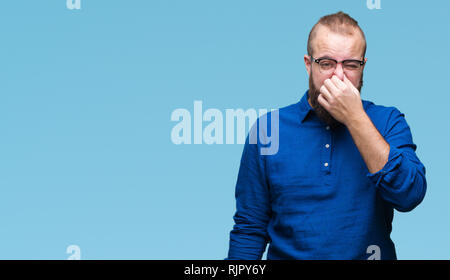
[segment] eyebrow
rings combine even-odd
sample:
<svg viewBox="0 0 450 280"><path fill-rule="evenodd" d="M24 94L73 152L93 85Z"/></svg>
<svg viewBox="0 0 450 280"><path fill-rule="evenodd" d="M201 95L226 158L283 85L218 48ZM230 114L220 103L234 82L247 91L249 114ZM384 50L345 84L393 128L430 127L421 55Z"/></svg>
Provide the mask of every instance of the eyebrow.
<svg viewBox="0 0 450 280"><path fill-rule="evenodd" d="M338 61L338 60L327 55L323 56L322 56L317 59L328 59ZM351 59L346 59L342 61L356 61L360 62L361 61L365 61L363 60L362 60L354 58L349 58Z"/></svg>
<svg viewBox="0 0 450 280"><path fill-rule="evenodd" d="M330 59L337 60L331 57L332 56L324 55L326 56L320 56L319 58L326 59Z"/></svg>

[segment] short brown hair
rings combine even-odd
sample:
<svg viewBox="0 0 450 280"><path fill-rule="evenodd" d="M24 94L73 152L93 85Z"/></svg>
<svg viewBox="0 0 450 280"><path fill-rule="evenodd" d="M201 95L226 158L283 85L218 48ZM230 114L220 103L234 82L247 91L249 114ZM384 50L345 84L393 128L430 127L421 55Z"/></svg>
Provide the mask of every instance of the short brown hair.
<svg viewBox="0 0 450 280"><path fill-rule="evenodd" d="M353 35L355 29L359 30L364 40L364 47L363 58L365 55L367 46L365 37L364 33L360 27L359 28L358 22L347 14L341 11L333 14L324 16L314 25L309 34L307 48L308 55L312 56L313 50L311 45L312 40L315 38L317 26L322 25L328 28L333 32L348 35Z"/></svg>

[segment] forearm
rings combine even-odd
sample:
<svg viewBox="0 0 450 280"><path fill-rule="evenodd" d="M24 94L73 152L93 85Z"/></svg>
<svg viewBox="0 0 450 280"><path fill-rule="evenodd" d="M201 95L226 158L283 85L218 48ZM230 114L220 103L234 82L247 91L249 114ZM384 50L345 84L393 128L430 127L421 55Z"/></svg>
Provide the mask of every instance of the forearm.
<svg viewBox="0 0 450 280"><path fill-rule="evenodd" d="M402 113L397 110L392 110L385 112L388 117L388 126L384 131L388 132L382 136L377 131L371 136L373 143L370 138L363 140L373 147L377 147L382 152L382 141L387 143L386 155L387 160L379 171L372 169L367 176L371 180L378 190L378 194L387 202L399 211L404 212L410 211L416 207L423 199L425 195L427 186L425 175L425 168L418 158L415 153L416 146L413 142L411 133ZM364 124L369 129L374 125L372 124ZM360 117L361 121L366 117ZM356 141L359 141L356 135ZM360 128L358 131L364 130Z"/></svg>
<svg viewBox="0 0 450 280"><path fill-rule="evenodd" d="M370 173L375 173L383 168L386 163L387 163L390 149L389 145L374 125L367 114L364 112L363 114L347 122L346 125L352 137L354 142L360 153Z"/></svg>

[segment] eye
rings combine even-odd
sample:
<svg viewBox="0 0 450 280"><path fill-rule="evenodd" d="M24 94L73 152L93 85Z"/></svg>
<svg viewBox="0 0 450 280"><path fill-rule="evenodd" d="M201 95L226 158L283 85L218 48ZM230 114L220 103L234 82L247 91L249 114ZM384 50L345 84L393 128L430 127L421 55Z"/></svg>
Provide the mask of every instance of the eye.
<svg viewBox="0 0 450 280"><path fill-rule="evenodd" d="M359 69L361 65L360 64L359 62L355 61L347 61L346 63L345 61L343 66L347 69L351 70L355 70Z"/></svg>
<svg viewBox="0 0 450 280"><path fill-rule="evenodd" d="M333 61L327 60L322 60L322 62L321 60L319 64L322 68L326 69L334 67L335 63Z"/></svg>

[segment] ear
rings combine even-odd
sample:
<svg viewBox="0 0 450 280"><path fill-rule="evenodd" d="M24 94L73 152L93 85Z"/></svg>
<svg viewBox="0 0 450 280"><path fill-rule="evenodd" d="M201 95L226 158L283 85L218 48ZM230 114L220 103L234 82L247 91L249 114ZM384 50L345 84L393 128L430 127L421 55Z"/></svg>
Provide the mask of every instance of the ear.
<svg viewBox="0 0 450 280"><path fill-rule="evenodd" d="M368 59L366 58L364 58L364 62L365 62L363 66L363 71L366 64Z"/></svg>
<svg viewBox="0 0 450 280"><path fill-rule="evenodd" d="M312 75L311 74L311 57L308 55L304 55L304 61L306 69L308 73L308 76Z"/></svg>

